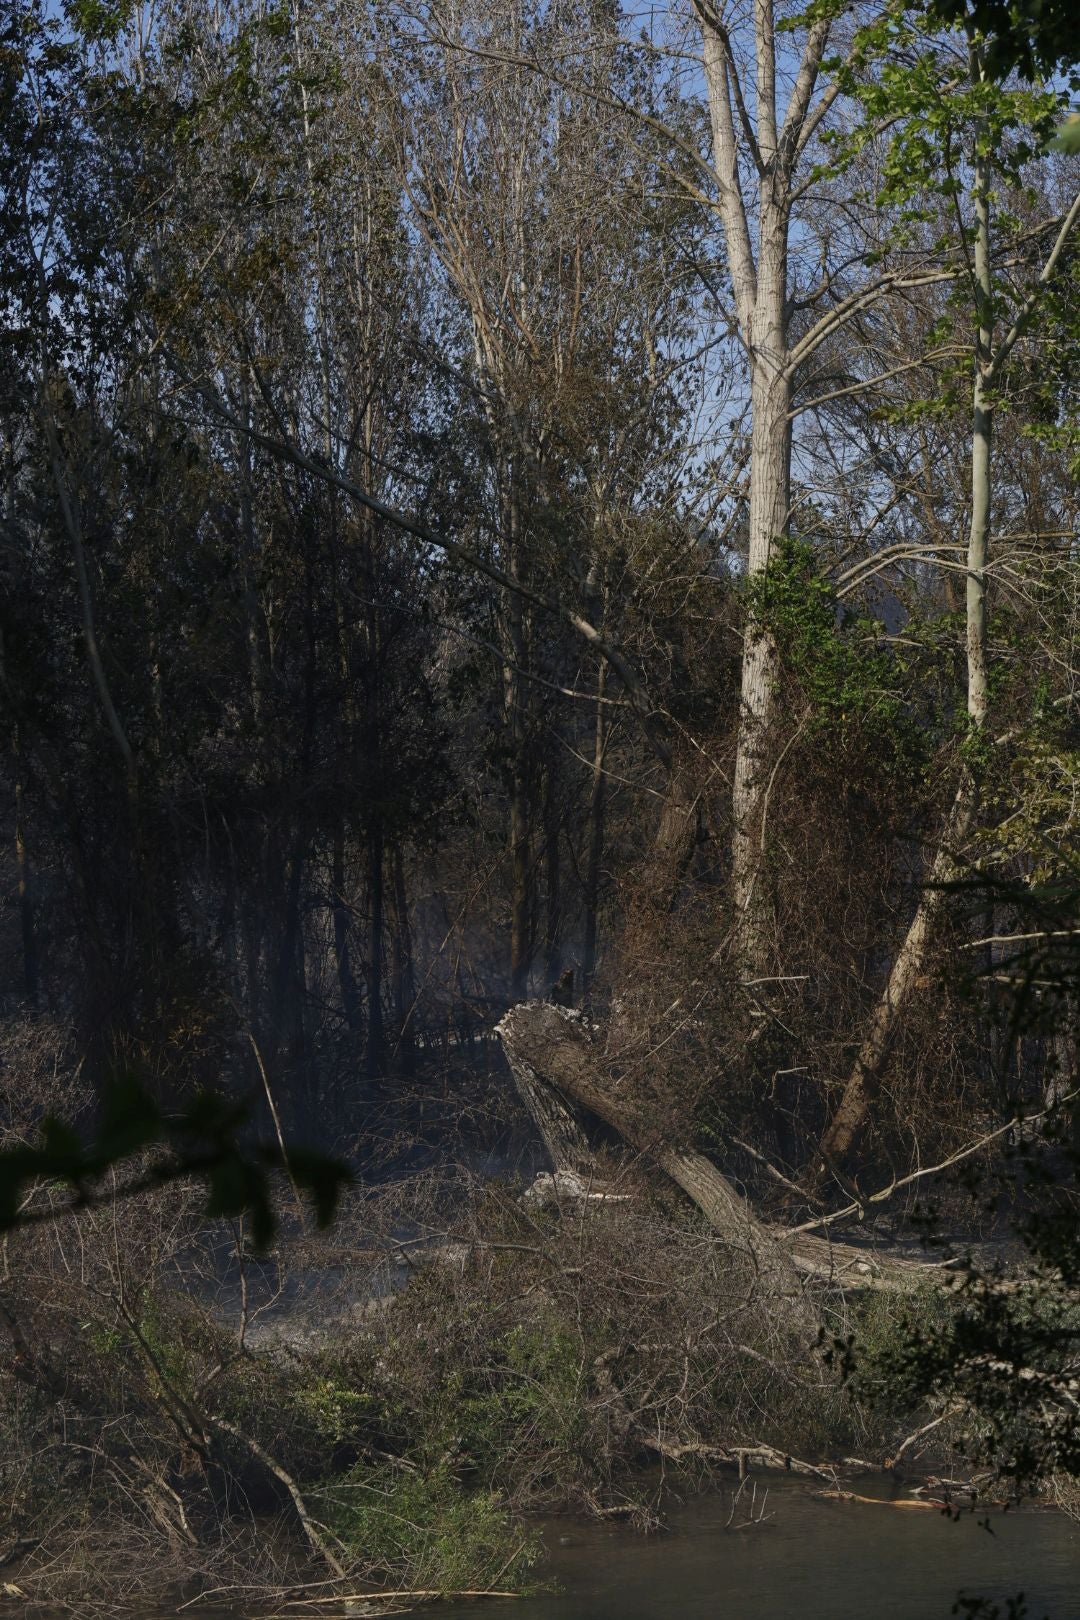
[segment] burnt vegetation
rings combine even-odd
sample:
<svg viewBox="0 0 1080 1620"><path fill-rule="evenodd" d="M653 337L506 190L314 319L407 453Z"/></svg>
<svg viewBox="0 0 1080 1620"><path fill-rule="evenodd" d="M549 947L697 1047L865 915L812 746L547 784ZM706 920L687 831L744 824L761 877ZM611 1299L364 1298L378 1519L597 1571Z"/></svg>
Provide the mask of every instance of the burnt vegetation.
<svg viewBox="0 0 1080 1620"><path fill-rule="evenodd" d="M1036 1488L1076 1512L1080 1378L1076 1227L1078 802L1077 162L1063 134L1057 8L1043 41L994 34L995 7L659 7L649 26L609 5L126 3L15 1L0 23L0 1593L77 1614L244 1597L521 1591L536 1576L531 1512L562 1508L657 1525L666 1490L777 1466L834 1485L843 1467L946 1480L946 1502Z"/></svg>

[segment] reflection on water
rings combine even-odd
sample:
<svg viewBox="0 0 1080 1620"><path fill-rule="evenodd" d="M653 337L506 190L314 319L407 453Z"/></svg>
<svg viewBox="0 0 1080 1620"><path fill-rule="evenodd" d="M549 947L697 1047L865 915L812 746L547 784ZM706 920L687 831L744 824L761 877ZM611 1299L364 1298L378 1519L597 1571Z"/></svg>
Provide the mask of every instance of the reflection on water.
<svg viewBox="0 0 1080 1620"><path fill-rule="evenodd" d="M557 1582L562 1592L498 1609L515 1620L806 1620L947 1620L959 1588L999 1600L1023 1590L1031 1620L1076 1620L1080 1613L1080 1526L1060 1515L1028 1509L991 1517L992 1534L979 1526L981 1515L964 1514L957 1523L936 1513L822 1500L785 1481L770 1491L768 1523L740 1530L725 1529L731 1498L714 1496L693 1501L671 1515L671 1533L644 1539L621 1526L554 1525L547 1536L550 1558L543 1575ZM454 1605L427 1612L436 1620L495 1620L495 1605L489 1602Z"/></svg>

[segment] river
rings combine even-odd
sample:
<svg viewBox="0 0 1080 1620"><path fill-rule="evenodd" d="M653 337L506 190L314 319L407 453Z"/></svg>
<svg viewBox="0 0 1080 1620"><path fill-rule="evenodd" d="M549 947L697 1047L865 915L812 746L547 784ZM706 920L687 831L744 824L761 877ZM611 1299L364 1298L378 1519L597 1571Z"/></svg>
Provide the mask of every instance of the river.
<svg viewBox="0 0 1080 1620"><path fill-rule="evenodd" d="M668 1532L644 1538L623 1525L556 1522L546 1528L548 1558L539 1579L557 1584L558 1592L503 1606L488 1601L448 1605L427 1611L436 1620L494 1620L495 1610L514 1620L948 1620L959 1589L995 1600L1005 1616L1005 1598L1024 1592L1029 1620L1076 1620L1080 1613L1080 1526L1061 1514L1027 1508L990 1517L990 1531L980 1527L981 1514L963 1514L957 1522L935 1512L825 1500L784 1479L769 1490L765 1522L741 1529L726 1528L732 1502L727 1494L697 1498L671 1512Z"/></svg>

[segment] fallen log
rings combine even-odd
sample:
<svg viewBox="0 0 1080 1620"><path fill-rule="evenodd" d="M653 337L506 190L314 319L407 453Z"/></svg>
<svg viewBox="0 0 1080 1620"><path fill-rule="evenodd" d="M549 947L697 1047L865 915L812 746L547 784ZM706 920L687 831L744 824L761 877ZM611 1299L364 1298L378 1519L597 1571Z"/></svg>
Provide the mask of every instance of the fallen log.
<svg viewBox="0 0 1080 1620"><path fill-rule="evenodd" d="M901 1509L916 1510L932 1510L940 1513L945 1511L948 1505L945 1501L933 1499L890 1498L867 1496L843 1490L837 1489L812 1493L824 1499L856 1503L860 1505L888 1506Z"/></svg>
<svg viewBox="0 0 1080 1620"><path fill-rule="evenodd" d="M414 1589L404 1588L396 1590L374 1590L366 1592L303 1597L286 1600L283 1607L299 1609L321 1606L341 1606L352 1603L371 1604L384 1601L404 1601L427 1602L484 1599L508 1599L522 1597L520 1592L496 1589L471 1589L449 1590L434 1588Z"/></svg>
<svg viewBox="0 0 1080 1620"><path fill-rule="evenodd" d="M830 1241L803 1233L789 1233L780 1228L771 1228L789 1250L794 1266L802 1275L844 1290L870 1290L911 1291L932 1281L943 1283L955 1276L961 1262L950 1260L937 1262L913 1259L884 1250Z"/></svg>
<svg viewBox="0 0 1080 1620"><path fill-rule="evenodd" d="M817 1338L818 1318L805 1290L808 1279L842 1289L913 1289L931 1280L943 1280L952 1262L926 1262L835 1242L805 1230L790 1232L764 1224L738 1190L709 1159L691 1145L672 1142L641 1100L621 1091L605 1076L593 1029L579 1013L544 1001L515 1005L496 1027L517 1089L537 1127L551 1160L554 1186L588 1188L595 1160L584 1129L583 1114L592 1114L616 1131L629 1146L650 1157L698 1208L719 1238L748 1253L765 1284L787 1302L793 1323L799 1323L809 1339Z"/></svg>
<svg viewBox="0 0 1080 1620"><path fill-rule="evenodd" d="M613 1370L622 1355L618 1349L610 1349L597 1357L593 1364L594 1378L610 1409L613 1424L623 1441L630 1435L640 1445L668 1461L679 1463L696 1460L718 1467L729 1467L737 1469L740 1480L745 1479L750 1468L754 1467L835 1481L835 1468L806 1462L763 1442L724 1446L700 1440L674 1441L642 1424L630 1410L625 1396L616 1383Z"/></svg>
<svg viewBox="0 0 1080 1620"><path fill-rule="evenodd" d="M602 1074L590 1026L576 1013L549 1003L531 1002L512 1007L497 1027L515 1083L549 1150L555 1171L583 1172L583 1162L576 1157L581 1142L592 1163L578 1110L585 1109L615 1130L630 1146L650 1157L699 1209L718 1236L747 1255L769 1293L784 1304L790 1328L810 1342L817 1341L819 1321L790 1252L774 1231L766 1227L734 1186L711 1161L693 1147L668 1141L641 1102L617 1091ZM552 1094L560 1105L552 1108Z"/></svg>
<svg viewBox="0 0 1080 1620"><path fill-rule="evenodd" d="M619 1204L631 1202L630 1195L613 1193L603 1184L584 1181L578 1173L572 1170L558 1169L551 1172L541 1172L522 1195L521 1202L541 1207L590 1204Z"/></svg>

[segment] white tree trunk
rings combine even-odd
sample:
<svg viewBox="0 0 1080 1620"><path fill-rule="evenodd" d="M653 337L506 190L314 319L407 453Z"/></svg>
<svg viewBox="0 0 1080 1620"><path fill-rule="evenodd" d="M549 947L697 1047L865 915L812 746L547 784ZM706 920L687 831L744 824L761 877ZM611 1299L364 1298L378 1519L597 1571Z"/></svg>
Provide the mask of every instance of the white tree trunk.
<svg viewBox="0 0 1080 1620"><path fill-rule="evenodd" d="M788 335L788 243L790 223L789 168L778 152L777 133L773 0L757 0L754 15L757 118L756 155L761 164L757 192L757 259L749 228L734 107L743 119L745 106L729 38L716 12L699 7L718 199L739 331L749 362L751 445L747 571L751 581L763 575L789 520L791 451L791 374ZM746 626L742 662L739 722L733 790L733 892L736 951L746 966L759 967L767 944L767 913L759 879L762 860L762 812L767 783L767 757L777 658L771 638L750 612ZM744 140L755 138L744 128Z"/></svg>
<svg viewBox="0 0 1080 1620"><path fill-rule="evenodd" d="M786 320L784 315L786 242L775 240L771 265L763 252L758 299L751 324L751 454L748 565L749 580L760 579L773 558L777 540L787 531L790 499L791 431L790 423L791 389L787 372ZM760 882L763 847L763 808L767 782L777 660L773 639L751 611L745 628L740 697L740 712L733 790L733 891L738 955L749 968L761 966L767 943L767 912ZM772 221L776 237L786 236L786 221Z"/></svg>

